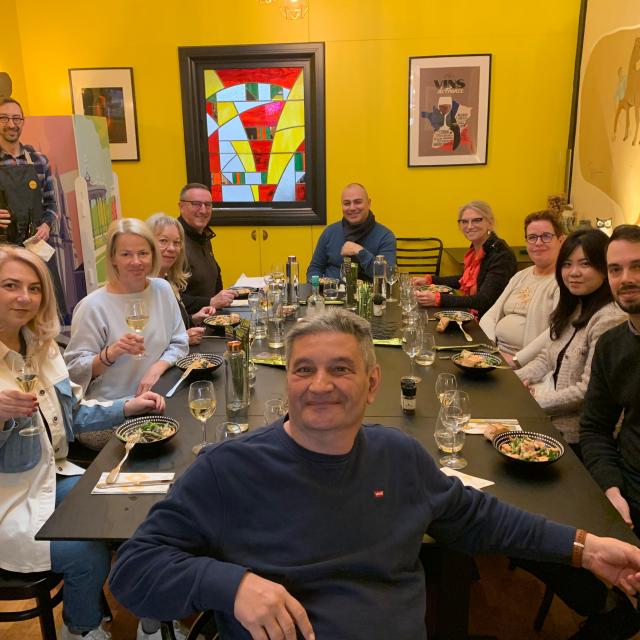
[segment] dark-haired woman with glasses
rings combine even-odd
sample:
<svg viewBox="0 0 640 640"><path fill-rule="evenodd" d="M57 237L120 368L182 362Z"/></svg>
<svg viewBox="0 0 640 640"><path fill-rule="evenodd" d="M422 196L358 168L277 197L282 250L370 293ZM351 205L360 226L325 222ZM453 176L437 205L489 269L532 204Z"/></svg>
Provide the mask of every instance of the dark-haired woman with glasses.
<svg viewBox="0 0 640 640"><path fill-rule="evenodd" d="M480 317L492 306L516 271L516 260L515 256L504 240L500 239L494 232L495 219L489 203L481 201L472 201L460 207L458 217L459 228L471 245L464 258L464 270L462 275L454 276L426 276L414 279L414 284L442 284L461 291L461 295L452 295L427 291L417 291L416 296L420 304L431 307L460 307L469 308Z"/></svg>
<svg viewBox="0 0 640 640"><path fill-rule="evenodd" d="M570 234L561 247L556 266L556 278L560 292L559 301L550 318L550 341L539 355L516 373L531 392L540 406L551 415L553 425L561 431L565 439L579 455L579 418L581 407L590 377L591 362L598 338L606 331L624 321L625 315L614 303L607 279L606 250L608 237L599 230L580 230Z"/></svg>
<svg viewBox="0 0 640 640"><path fill-rule="evenodd" d="M561 221L553 211L544 210L531 213L524 220L524 230L528 254L533 262L532 266L516 273L498 299L480 321L480 326L490 339L495 341L506 361L522 366L539 354L549 340L549 318L558 301L559 291L555 276L556 260L565 237Z"/></svg>

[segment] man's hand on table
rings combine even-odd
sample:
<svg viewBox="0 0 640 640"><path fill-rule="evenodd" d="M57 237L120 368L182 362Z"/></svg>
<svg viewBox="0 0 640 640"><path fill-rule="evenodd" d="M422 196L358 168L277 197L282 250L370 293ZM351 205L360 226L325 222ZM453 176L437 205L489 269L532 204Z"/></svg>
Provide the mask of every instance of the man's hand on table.
<svg viewBox="0 0 640 640"><path fill-rule="evenodd" d="M234 616L251 635L254 640L296 640L296 627L300 630L305 640L315 640L315 635L306 612L301 603L291 596L282 585L264 579L248 571L241 581L236 594L234 609Z"/></svg>
<svg viewBox="0 0 640 640"><path fill-rule="evenodd" d="M631 528L633 528L633 523L631 519L630 510L629 506L625 498L621 494L619 487L611 487L605 491L605 495L623 519L626 524Z"/></svg>
<svg viewBox="0 0 640 640"><path fill-rule="evenodd" d="M232 303L236 296L236 294L232 290L226 289L221 291L211 298L210 302L210 306L217 308L221 308L228 307Z"/></svg>
<svg viewBox="0 0 640 640"><path fill-rule="evenodd" d="M619 587L629 596L636 597L640 589L640 549L632 545L613 538L604 538L591 534L587 534L584 545L584 549L582 557L582 566L607 583Z"/></svg>
<svg viewBox="0 0 640 640"><path fill-rule="evenodd" d="M352 257L357 255L363 248L363 246L351 241L346 241L343 245L341 251L341 256L348 256Z"/></svg>

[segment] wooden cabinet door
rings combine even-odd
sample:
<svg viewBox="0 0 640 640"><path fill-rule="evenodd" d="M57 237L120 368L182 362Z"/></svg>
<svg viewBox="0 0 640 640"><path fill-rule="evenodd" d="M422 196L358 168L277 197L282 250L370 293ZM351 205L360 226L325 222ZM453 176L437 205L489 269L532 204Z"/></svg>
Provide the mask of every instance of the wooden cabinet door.
<svg viewBox="0 0 640 640"><path fill-rule="evenodd" d="M226 227L213 227L216 235L212 242L214 254L221 268L224 287L230 287L235 283L240 275L244 273L249 276L255 276L262 275L260 256L260 234L258 229L253 227Z"/></svg>
<svg viewBox="0 0 640 640"><path fill-rule="evenodd" d="M288 256L295 255L300 266L300 278L304 281L306 270L310 261L313 249L311 226L273 226L271 227L262 227L259 231L261 242L261 254L262 274L269 273L273 264L277 263L286 264Z"/></svg>

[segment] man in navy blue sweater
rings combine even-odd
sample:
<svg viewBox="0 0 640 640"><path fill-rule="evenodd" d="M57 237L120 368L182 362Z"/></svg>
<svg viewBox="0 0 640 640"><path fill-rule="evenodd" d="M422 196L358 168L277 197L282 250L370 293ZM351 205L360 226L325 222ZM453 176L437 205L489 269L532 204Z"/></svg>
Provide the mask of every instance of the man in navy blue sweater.
<svg viewBox="0 0 640 640"><path fill-rule="evenodd" d="M359 278L370 281L373 279L373 263L377 255L383 255L389 264L396 264L396 240L394 235L388 228L376 221L373 213L370 208L371 201L364 186L358 183L346 185L342 192L341 201L343 216L342 220L327 226L319 238L307 272L307 280L311 281L312 275L340 278L340 270L344 257L349 257L359 265Z"/></svg>
<svg viewBox="0 0 640 640"><path fill-rule="evenodd" d="M297 323L287 336L287 378L290 415L269 426L206 450L178 481L166 499L154 507L133 538L122 546L111 577L111 592L139 617L180 618L197 611L214 609L222 639L324 639L413 640L424 638L425 586L419 554L424 532L453 548L467 552L505 552L517 556L582 565L633 594L640 589L640 550L623 542L600 538L516 509L442 474L419 443L397 430L379 425L362 426L365 408L374 398L381 379L367 322L343 310L314 315Z"/></svg>

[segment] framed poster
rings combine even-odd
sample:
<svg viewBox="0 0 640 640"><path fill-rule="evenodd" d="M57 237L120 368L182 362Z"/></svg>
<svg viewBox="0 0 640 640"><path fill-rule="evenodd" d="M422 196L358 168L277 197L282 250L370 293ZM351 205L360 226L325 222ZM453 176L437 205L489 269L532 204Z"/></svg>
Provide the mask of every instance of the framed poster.
<svg viewBox="0 0 640 640"><path fill-rule="evenodd" d="M85 68L69 69L69 76L72 100L73 113L90 116L102 116L106 118L111 158L112 161L140 159L138 141L133 75L132 67L120 67L118 68Z"/></svg>
<svg viewBox="0 0 640 640"><path fill-rule="evenodd" d="M640 186L638 179L640 168L640 3L619 0L582 0L570 142L568 191L578 219L587 219L610 235L613 227L622 224L640 224Z"/></svg>
<svg viewBox="0 0 640 640"><path fill-rule="evenodd" d="M179 48L186 160L188 181L205 184L211 190L217 225L322 225L326 223L325 165L324 43L199 47Z"/></svg>
<svg viewBox="0 0 640 640"><path fill-rule="evenodd" d="M411 57L409 65L409 87L408 166L470 165L487 163L487 153L491 60L491 54Z"/></svg>

